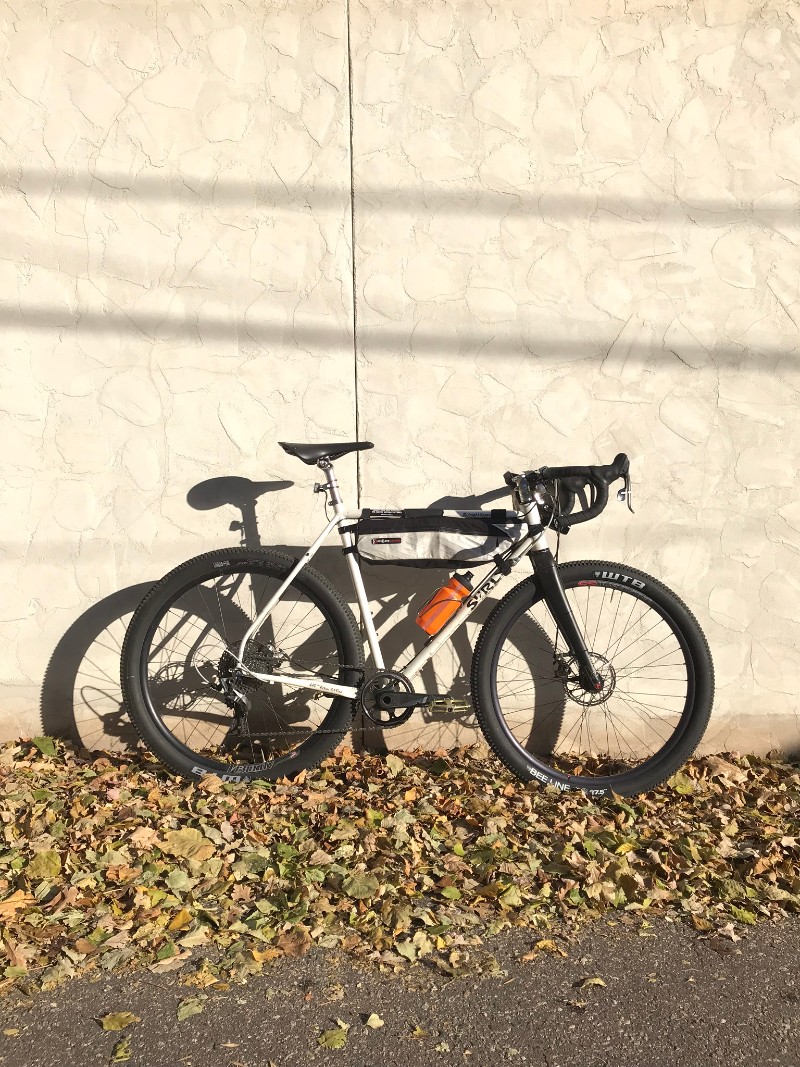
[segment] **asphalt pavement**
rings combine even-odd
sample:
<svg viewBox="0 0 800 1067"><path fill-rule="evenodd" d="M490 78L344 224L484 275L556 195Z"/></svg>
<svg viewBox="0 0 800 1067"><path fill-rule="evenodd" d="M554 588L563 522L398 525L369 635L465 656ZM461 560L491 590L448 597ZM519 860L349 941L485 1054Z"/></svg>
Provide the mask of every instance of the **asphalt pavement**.
<svg viewBox="0 0 800 1067"><path fill-rule="evenodd" d="M683 922L656 921L644 928L600 921L573 934L506 930L457 962L464 975L455 978L424 962L398 975L380 973L339 953L314 950L303 958L281 960L247 983L220 991L181 985L182 972L157 975L147 972L79 979L57 989L27 997L15 992L0 999L0 1063L6 1067L89 1067L124 1061L132 1067L277 1067L337 1063L354 1067L444 1067L451 1064L559 1067L663 1067L681 1062L693 1067L800 1066L800 916L774 924L729 931L729 936L703 936ZM139 1018L120 1031L104 1031L97 1020L108 1014L129 1012Z"/></svg>

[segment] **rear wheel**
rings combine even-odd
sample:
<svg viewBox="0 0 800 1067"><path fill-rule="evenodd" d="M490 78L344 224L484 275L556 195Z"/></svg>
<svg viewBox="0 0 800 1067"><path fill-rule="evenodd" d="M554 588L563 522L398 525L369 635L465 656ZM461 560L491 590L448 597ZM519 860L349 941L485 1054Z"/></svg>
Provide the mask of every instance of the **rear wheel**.
<svg viewBox="0 0 800 1067"><path fill-rule="evenodd" d="M210 772L232 780L289 776L317 765L345 735L353 718L353 700L256 680L237 669L237 656L243 635L298 561L269 550L224 549L198 557L176 568L153 587L132 617L122 649L121 678L124 701L141 739L169 768L195 778ZM353 614L322 575L306 567L295 577L263 625L248 643L243 662L252 671L264 674L316 674L327 680L355 686L360 682L363 652ZM243 698L231 702L232 688Z"/></svg>
<svg viewBox="0 0 800 1067"><path fill-rule="evenodd" d="M603 683L602 691L590 694L580 685L577 666L532 577L513 588L494 610L482 630L474 655L472 685L479 724L498 757L522 780L536 779L564 790L580 789L592 793L638 794L658 786L691 756L707 726L714 694L713 664L705 637L687 606L661 583L636 569L606 562L580 562L559 566L559 577Z"/></svg>

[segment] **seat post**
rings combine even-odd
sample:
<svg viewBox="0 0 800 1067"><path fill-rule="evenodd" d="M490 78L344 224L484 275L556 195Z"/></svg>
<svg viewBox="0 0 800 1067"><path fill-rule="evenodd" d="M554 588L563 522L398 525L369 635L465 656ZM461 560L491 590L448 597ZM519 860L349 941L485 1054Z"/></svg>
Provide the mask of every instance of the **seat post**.
<svg viewBox="0 0 800 1067"><path fill-rule="evenodd" d="M332 462L328 458L323 458L316 465L324 472L326 479L328 489L330 493L330 502L335 506L340 506L343 502L339 489Z"/></svg>

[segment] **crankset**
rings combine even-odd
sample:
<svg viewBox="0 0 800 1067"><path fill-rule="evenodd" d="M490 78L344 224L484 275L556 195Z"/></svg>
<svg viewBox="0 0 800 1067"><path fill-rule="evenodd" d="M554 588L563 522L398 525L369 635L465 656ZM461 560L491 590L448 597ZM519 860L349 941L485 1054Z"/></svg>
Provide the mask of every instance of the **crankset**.
<svg viewBox="0 0 800 1067"><path fill-rule="evenodd" d="M415 708L429 705L439 698L433 695L414 692L411 683L402 673L393 671L382 671L375 674L364 683L360 690L358 700L360 708L371 721L384 728L389 728L403 724L410 718Z"/></svg>

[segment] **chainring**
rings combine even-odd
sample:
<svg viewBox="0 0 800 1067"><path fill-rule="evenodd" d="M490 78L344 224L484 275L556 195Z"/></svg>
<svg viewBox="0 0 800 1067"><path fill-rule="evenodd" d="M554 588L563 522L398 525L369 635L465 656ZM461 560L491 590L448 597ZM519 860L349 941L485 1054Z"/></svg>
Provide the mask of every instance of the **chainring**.
<svg viewBox="0 0 800 1067"><path fill-rule="evenodd" d="M415 707L405 708L389 708L379 707L377 701L380 693L389 690L405 689L406 692L413 692L413 685L402 673L393 671L381 671L371 676L361 687L358 697L359 707L368 719L385 729L401 725L407 721L416 709Z"/></svg>

